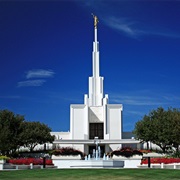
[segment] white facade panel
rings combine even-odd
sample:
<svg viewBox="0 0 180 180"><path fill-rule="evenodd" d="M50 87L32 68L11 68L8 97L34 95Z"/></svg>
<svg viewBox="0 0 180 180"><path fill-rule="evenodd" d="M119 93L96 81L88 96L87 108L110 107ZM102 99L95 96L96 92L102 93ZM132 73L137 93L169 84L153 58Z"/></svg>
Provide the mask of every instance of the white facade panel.
<svg viewBox="0 0 180 180"><path fill-rule="evenodd" d="M103 106L98 106L100 107L94 106L96 107L89 107L88 117L89 121L89 123L100 123L104 121Z"/></svg>
<svg viewBox="0 0 180 180"><path fill-rule="evenodd" d="M71 129L72 139L85 139L88 134L88 130L87 126L88 128L87 111L87 106L85 105L71 105Z"/></svg>
<svg viewBox="0 0 180 180"><path fill-rule="evenodd" d="M103 102L103 77L89 77L89 104L88 102L89 106L102 106Z"/></svg>
<svg viewBox="0 0 180 180"><path fill-rule="evenodd" d="M109 134L109 138L112 139L122 139L122 105L112 105L108 104L107 107L107 133Z"/></svg>

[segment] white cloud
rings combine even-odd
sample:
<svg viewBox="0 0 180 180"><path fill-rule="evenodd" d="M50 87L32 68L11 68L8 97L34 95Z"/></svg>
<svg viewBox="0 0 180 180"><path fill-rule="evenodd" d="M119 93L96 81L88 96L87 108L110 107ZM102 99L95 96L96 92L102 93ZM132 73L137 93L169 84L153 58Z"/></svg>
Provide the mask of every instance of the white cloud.
<svg viewBox="0 0 180 180"><path fill-rule="evenodd" d="M130 20L128 20L125 18L119 18L111 16L112 17L108 17L104 19L105 24L110 27L126 34L130 36L135 37L138 35L139 35L140 32L131 26L135 25L135 22L130 22Z"/></svg>
<svg viewBox="0 0 180 180"><path fill-rule="evenodd" d="M153 31L152 27L150 28L148 28L148 25L146 25L136 21L136 22L131 20L128 18L120 18L112 16L110 17L108 17L104 18L104 23L111 28L116 30L127 35L128 36L133 38L137 38L141 36L149 36L149 35L165 37L172 38L180 38L180 34L173 32L169 31L165 29L157 30L160 28L156 27L153 28L155 28ZM143 28L144 27L146 28Z"/></svg>
<svg viewBox="0 0 180 180"><path fill-rule="evenodd" d="M27 80L29 81L24 81L18 82L18 87L23 87L36 86L41 86L47 81L45 80Z"/></svg>
<svg viewBox="0 0 180 180"><path fill-rule="evenodd" d="M37 86L41 86L47 81L43 78L46 78L53 77L55 73L51 70L38 69L34 69L32 70L28 70L30 71L26 72L26 79L30 79L34 78L34 80L30 80L22 81L18 82L18 85L16 86L21 87L28 87L32 86L37 87ZM39 79L40 78L42 79Z"/></svg>
<svg viewBox="0 0 180 180"><path fill-rule="evenodd" d="M167 25L163 23L161 24L157 23L156 21L150 22L145 18L150 18L149 17L148 13L145 17L141 17L137 14L129 13L129 11L133 5L133 2L129 4L129 6L128 7L125 1L114 1L113 3L110 1L104 1L90 0L82 1L84 0L79 0L78 2L82 7L87 9L96 14L99 18L100 22L102 22L111 28L127 36L137 39L142 36L155 36L171 38L180 38L180 33L177 31L175 32L174 28L170 26L167 29ZM139 11L141 8L148 8L145 6L141 6L140 4ZM141 10L145 11L145 9ZM148 9L149 11L149 6Z"/></svg>
<svg viewBox="0 0 180 180"><path fill-rule="evenodd" d="M173 94L169 95L167 94L162 96L165 100L169 101L178 102L180 101L180 97L179 96L171 95Z"/></svg>
<svg viewBox="0 0 180 180"><path fill-rule="evenodd" d="M135 115L141 116L144 115L144 112L140 111L130 110L126 110L126 114Z"/></svg>
<svg viewBox="0 0 180 180"><path fill-rule="evenodd" d="M31 70L27 72L26 77L27 79L34 78L44 78L53 77L55 73L51 70L36 69L32 70Z"/></svg>
<svg viewBox="0 0 180 180"><path fill-rule="evenodd" d="M146 32L146 34L151 34L157 36L161 36L171 38L180 38L180 34L173 32L162 32L158 31L160 32L154 31L155 32L152 31L150 32ZM145 35L145 32L144 33Z"/></svg>
<svg viewBox="0 0 180 180"><path fill-rule="evenodd" d="M124 95L126 96L113 95L111 100L115 103L120 103L128 105L145 106L160 106L168 104L166 103L168 102L164 101L164 98L160 97L153 97L153 98L150 96L146 97L148 96L142 96L144 95L140 96L132 95L128 96Z"/></svg>

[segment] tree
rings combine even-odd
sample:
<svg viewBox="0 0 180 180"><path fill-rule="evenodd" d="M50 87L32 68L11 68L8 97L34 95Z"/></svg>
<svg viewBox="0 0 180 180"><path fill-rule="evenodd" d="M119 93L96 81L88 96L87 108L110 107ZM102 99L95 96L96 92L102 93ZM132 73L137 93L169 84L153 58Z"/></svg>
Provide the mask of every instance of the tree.
<svg viewBox="0 0 180 180"><path fill-rule="evenodd" d="M36 145L40 144L44 144L48 142L52 143L54 139L54 136L51 136L50 131L51 133L51 129L46 125L42 123L38 122L24 122L23 125L23 131L21 135L21 138L23 141L24 146L30 148L28 149L32 152Z"/></svg>
<svg viewBox="0 0 180 180"><path fill-rule="evenodd" d="M147 144L147 149L149 149L149 144L148 142L152 140L152 132L153 130L151 120L149 116L145 115L143 119L143 120L137 122L135 126L135 129L133 133L135 134L137 138L141 140L141 142L146 142Z"/></svg>
<svg viewBox="0 0 180 180"><path fill-rule="evenodd" d="M175 148L177 153L180 151L180 111L177 109L169 109L169 113L172 121L171 122L171 126L169 127L171 130L171 139L173 147Z"/></svg>
<svg viewBox="0 0 180 180"><path fill-rule="evenodd" d="M1 154L6 155L12 154L18 149L21 144L20 134L22 133L22 124L24 121L24 117L19 115L15 115L13 112L6 110L0 110L0 148Z"/></svg>
<svg viewBox="0 0 180 180"><path fill-rule="evenodd" d="M134 133L137 136L135 137L139 139L143 142L147 142L150 141L155 144L159 146L163 151L164 152L171 146L175 147L177 151L179 151L180 139L179 140L180 128L180 112L178 109L174 109L170 108L166 111L161 107L156 110L152 110L149 114L150 115L145 115L142 120L138 121L135 126Z"/></svg>
<svg viewBox="0 0 180 180"><path fill-rule="evenodd" d="M152 121L153 133L151 141L152 142L160 147L163 151L164 153L171 145L171 137L170 139L171 131L170 127L171 123L171 120L169 116L167 111L166 111L162 108L158 108L157 110L153 110L150 114L151 119Z"/></svg>

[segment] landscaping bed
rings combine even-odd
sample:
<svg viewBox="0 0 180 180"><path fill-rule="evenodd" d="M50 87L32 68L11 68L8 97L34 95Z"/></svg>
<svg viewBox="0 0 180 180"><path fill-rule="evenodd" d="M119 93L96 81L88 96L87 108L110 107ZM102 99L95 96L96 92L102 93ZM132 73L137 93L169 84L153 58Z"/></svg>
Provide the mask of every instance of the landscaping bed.
<svg viewBox="0 0 180 180"><path fill-rule="evenodd" d="M31 165L29 164L38 165L43 165L43 159L35 158L21 158L17 159L11 159L7 161L7 162L11 164L22 165ZM50 159L46 159L45 162L46 165L53 165L52 160Z"/></svg>
<svg viewBox="0 0 180 180"><path fill-rule="evenodd" d="M162 164L160 163L169 164L176 163L180 163L180 158L173 158L167 157L164 157L160 158L151 158L150 160L151 164ZM149 159L146 158L142 159L141 164L141 165L146 164L148 164L148 160Z"/></svg>

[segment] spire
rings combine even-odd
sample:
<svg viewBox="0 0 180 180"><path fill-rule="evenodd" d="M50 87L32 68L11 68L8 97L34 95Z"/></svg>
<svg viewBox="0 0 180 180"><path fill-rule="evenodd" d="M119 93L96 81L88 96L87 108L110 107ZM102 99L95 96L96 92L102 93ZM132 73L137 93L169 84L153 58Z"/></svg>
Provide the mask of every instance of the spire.
<svg viewBox="0 0 180 180"><path fill-rule="evenodd" d="M93 50L93 55L92 53L93 57L93 77L99 77L99 42L97 40L97 25L99 21L97 17L98 16L96 16L93 14L92 13L94 20L94 35Z"/></svg>
<svg viewBox="0 0 180 180"><path fill-rule="evenodd" d="M94 33L95 37L94 35L94 41L97 42L97 26L99 21L97 17L98 16L95 16L92 12L92 15L94 19Z"/></svg>
<svg viewBox="0 0 180 180"><path fill-rule="evenodd" d="M90 106L88 107L95 106L102 106L107 104L108 100L108 95L104 95L106 96L104 98L103 89L103 82L104 78L99 75L100 74L99 71L100 67L99 66L99 43L97 40L97 25L99 21L98 20L97 16L96 16L92 14L94 19L94 40L93 44L92 61L92 77L89 77L89 95L85 94L84 99L84 104Z"/></svg>
<svg viewBox="0 0 180 180"><path fill-rule="evenodd" d="M89 77L89 95L88 100L86 95L85 97L85 104L88 104L90 106L102 106L103 102L103 77L100 77L99 68L99 42L97 40L97 25L99 21L98 20L97 16L96 16L92 14L94 19L94 39L93 44L92 61L92 77Z"/></svg>

